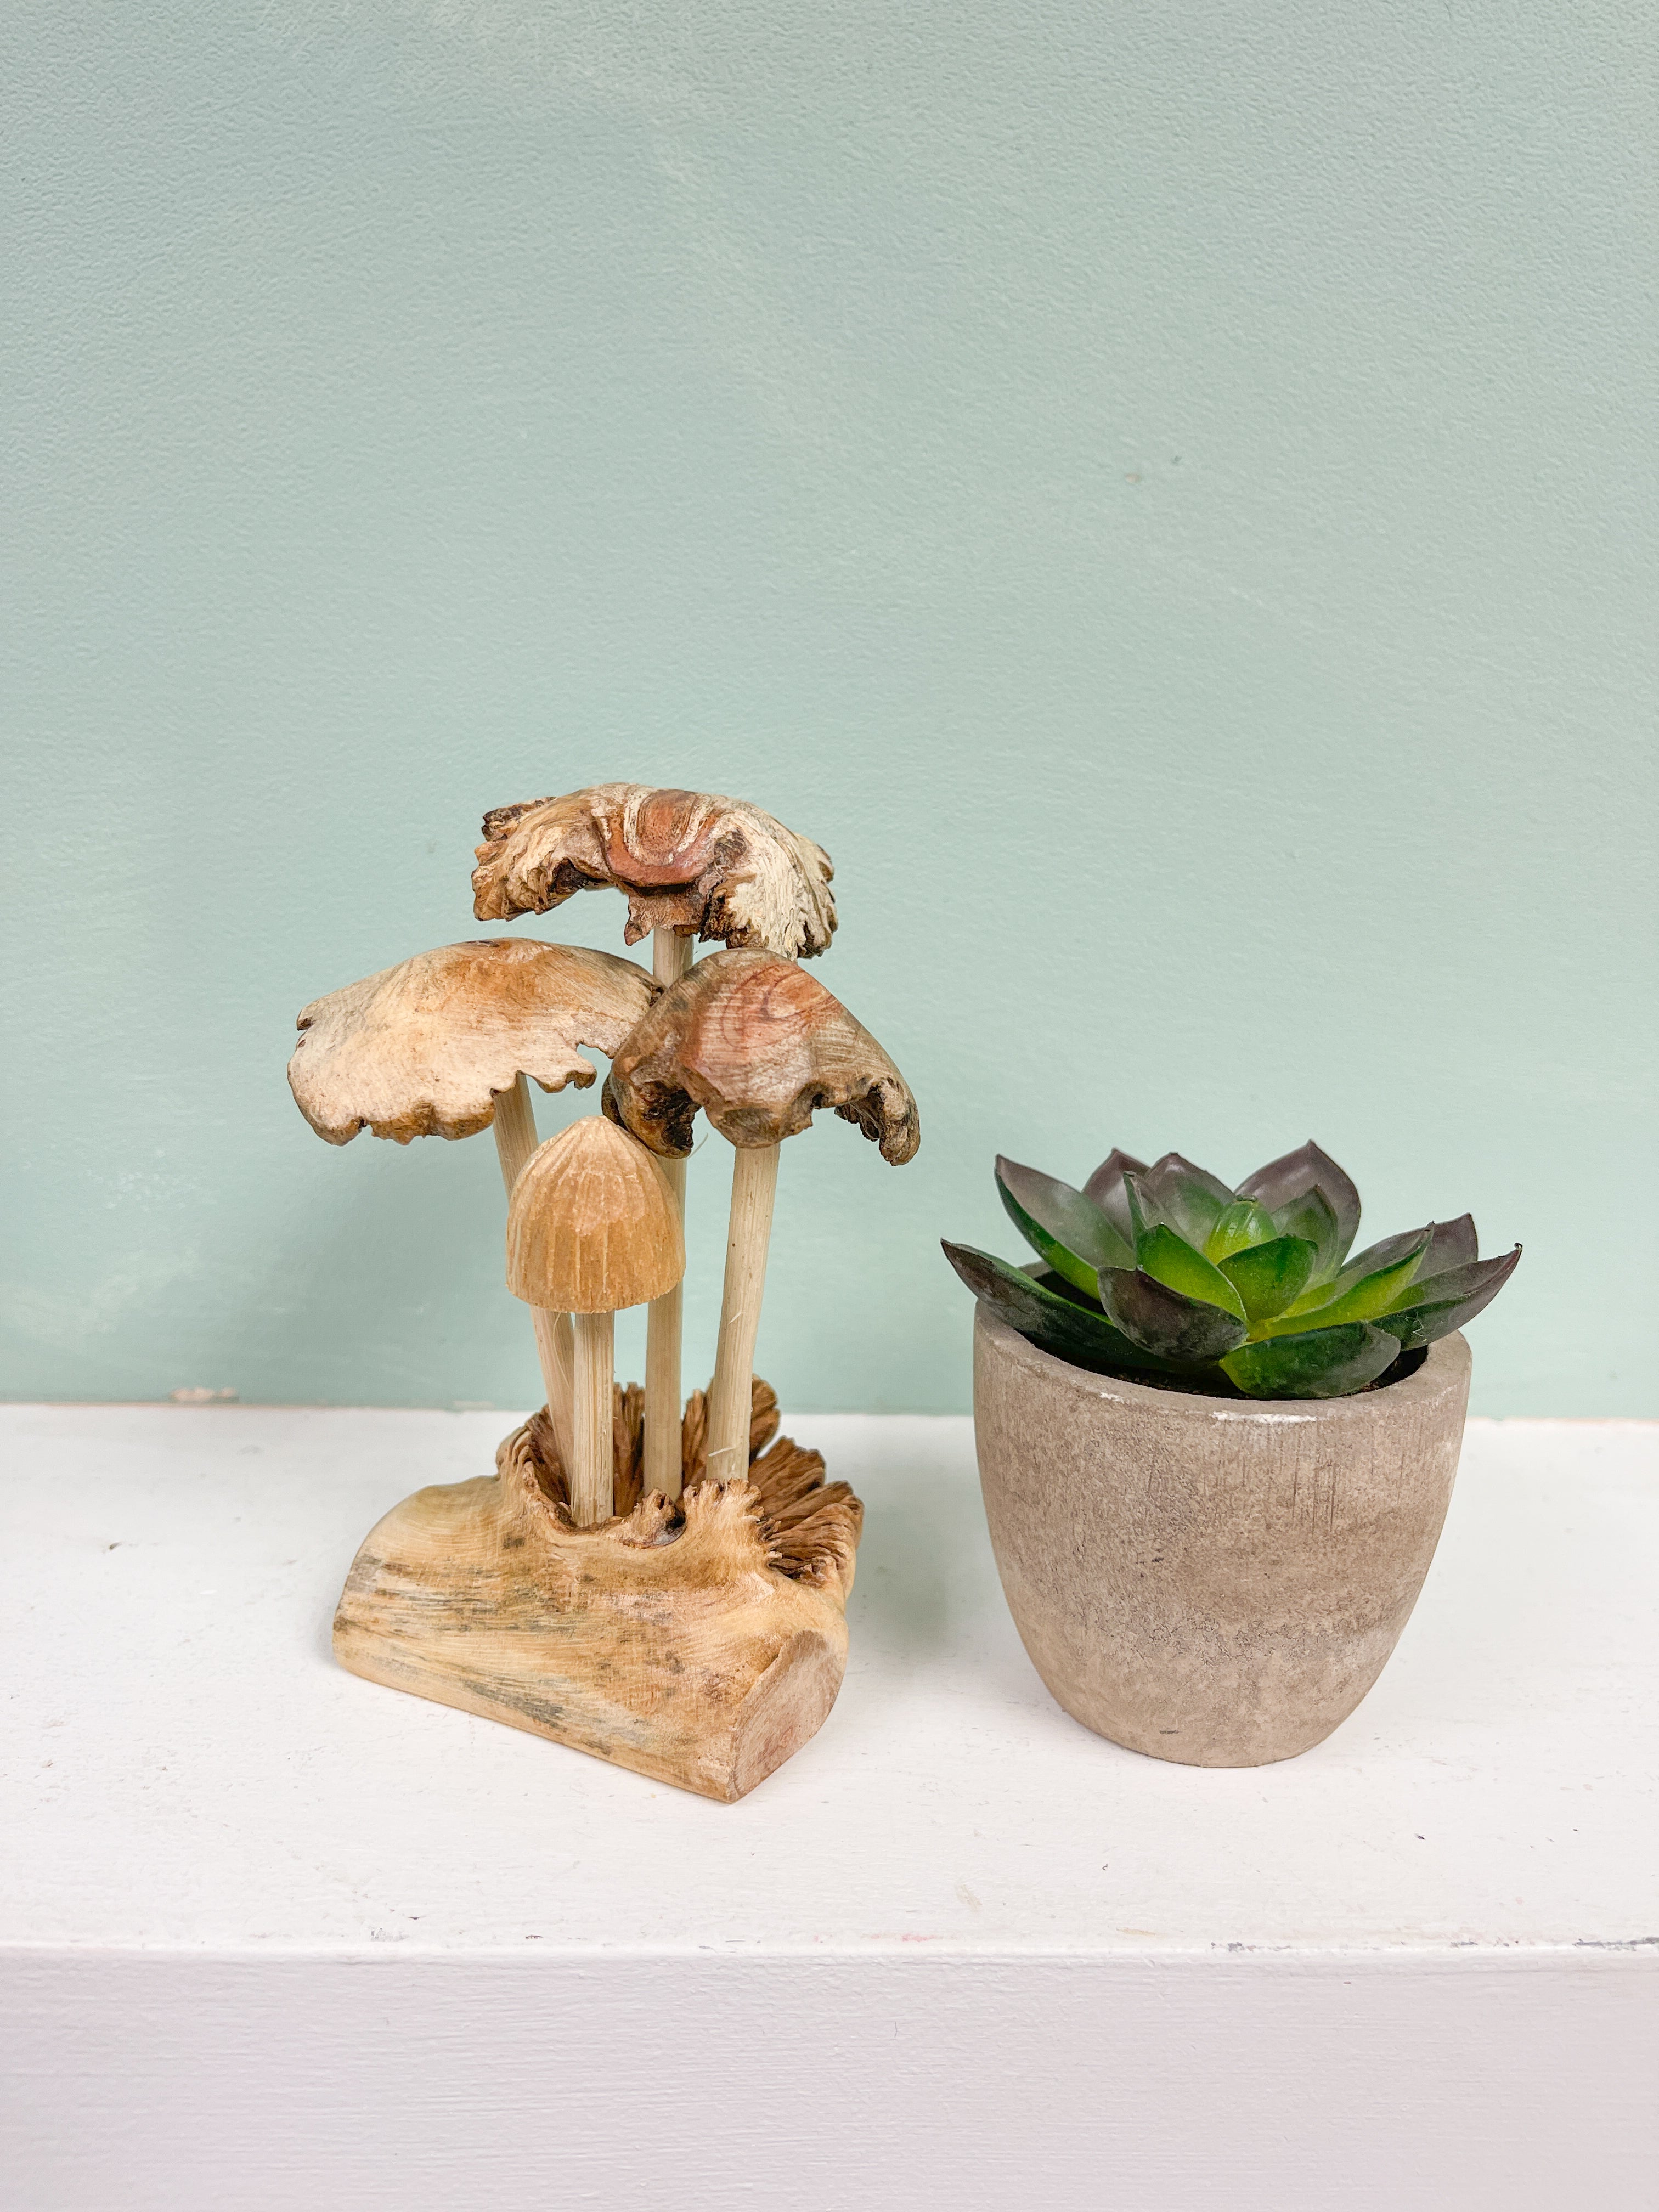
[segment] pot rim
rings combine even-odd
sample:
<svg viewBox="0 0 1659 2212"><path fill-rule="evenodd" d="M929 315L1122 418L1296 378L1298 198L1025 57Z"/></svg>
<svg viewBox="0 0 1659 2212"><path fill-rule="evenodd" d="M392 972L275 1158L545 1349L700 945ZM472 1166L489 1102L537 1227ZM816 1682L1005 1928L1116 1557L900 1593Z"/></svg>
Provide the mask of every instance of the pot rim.
<svg viewBox="0 0 1659 2212"><path fill-rule="evenodd" d="M1469 1348L1461 1330L1433 1342L1419 1368L1384 1389L1327 1399L1237 1400L1190 1391L1175 1391L1079 1367L1035 1345L980 1301L975 1302L975 1325L1000 1353L1026 1366L1055 1387L1165 1418L1218 1422L1304 1424L1369 1421L1384 1413L1404 1412L1438 1401L1450 1391L1466 1387L1472 1364Z"/></svg>

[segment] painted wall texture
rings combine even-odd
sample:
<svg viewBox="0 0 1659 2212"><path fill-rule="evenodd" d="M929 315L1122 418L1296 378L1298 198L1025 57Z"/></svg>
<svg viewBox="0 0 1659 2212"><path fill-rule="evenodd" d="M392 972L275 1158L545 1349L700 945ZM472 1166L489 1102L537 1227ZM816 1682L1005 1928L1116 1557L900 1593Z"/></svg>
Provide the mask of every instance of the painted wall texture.
<svg viewBox="0 0 1659 2212"><path fill-rule="evenodd" d="M1472 1335L1483 1412L1659 1413L1654 1325L1655 647L1659 641L1654 40L1644 4L1232 0L11 0L0 28L5 288L5 1237L2 1389L15 1395L144 1399L198 1385L252 1399L523 1405L535 1387L529 1332L501 1284L501 1198L491 1143L321 1146L290 1104L283 1070L302 1002L417 949L473 933L466 878L483 807L619 775L749 795L833 852L843 927L819 973L891 1049L923 1102L923 1152L902 1172L833 1120L786 1149L760 1364L795 1407L964 1407L969 1305L938 1252L941 1233L1015 1250L989 1179L998 1148L1079 1180L1110 1146L1183 1150L1233 1177L1312 1133L1358 1176L1375 1233L1473 1206L1489 1248L1525 1241L1522 1270ZM693 1162L690 1364L711 1358L729 1154L713 1139ZM620 950L621 902L588 896L538 929Z"/></svg>

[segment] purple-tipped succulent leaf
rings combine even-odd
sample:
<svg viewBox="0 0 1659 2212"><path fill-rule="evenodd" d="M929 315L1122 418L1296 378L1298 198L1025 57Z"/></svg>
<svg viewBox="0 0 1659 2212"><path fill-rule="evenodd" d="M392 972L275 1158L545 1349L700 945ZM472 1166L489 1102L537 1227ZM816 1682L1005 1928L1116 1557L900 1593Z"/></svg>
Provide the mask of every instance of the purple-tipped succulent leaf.
<svg viewBox="0 0 1659 2212"><path fill-rule="evenodd" d="M1339 1246L1338 1261L1346 1255L1358 1231L1361 1209L1359 1191L1344 1170L1311 1139L1302 1146L1262 1166L1236 1187L1238 1196L1257 1199L1269 1212L1278 1215L1316 1185L1322 1190L1335 1216Z"/></svg>
<svg viewBox="0 0 1659 2212"><path fill-rule="evenodd" d="M1176 1152L1166 1153L1139 1178L1142 1191L1152 1194L1166 1224L1191 1245L1202 1249L1236 1195L1226 1185Z"/></svg>
<svg viewBox="0 0 1659 2212"><path fill-rule="evenodd" d="M946 1241L941 1248L962 1281L993 1311L1040 1348L1093 1372L1173 1371L1170 1364L1147 1352L1109 1324L1098 1307L1070 1299L996 1256Z"/></svg>
<svg viewBox="0 0 1659 2212"><path fill-rule="evenodd" d="M1419 1271L1419 1278L1425 1278L1475 1261L1479 1256L1478 1240L1473 1215L1466 1212L1449 1223L1435 1223L1430 1249Z"/></svg>
<svg viewBox="0 0 1659 2212"><path fill-rule="evenodd" d="M1074 1188L999 1155L995 1164L995 1178L1005 1210L1038 1257L1075 1285L1092 1296L1100 1267L1133 1265L1133 1254L1102 1209Z"/></svg>
<svg viewBox="0 0 1659 2212"><path fill-rule="evenodd" d="M1348 1395L1377 1380L1400 1356L1396 1340L1378 1326L1357 1322L1244 1345L1224 1358L1220 1364L1228 1378L1249 1395L1267 1398L1328 1398Z"/></svg>
<svg viewBox="0 0 1659 2212"><path fill-rule="evenodd" d="M1197 1367L1217 1360L1246 1339L1247 1325L1234 1315L1175 1290L1140 1268L1103 1270L1099 1278L1102 1304L1109 1321L1144 1350L1178 1365Z"/></svg>
<svg viewBox="0 0 1659 2212"><path fill-rule="evenodd" d="M1477 1261L1456 1267L1425 1279L1419 1273L1391 1310L1377 1316L1376 1326L1394 1334L1406 1351L1425 1346L1464 1326L1491 1303L1518 1264L1522 1248L1517 1243L1510 1252L1486 1261Z"/></svg>
<svg viewBox="0 0 1659 2212"><path fill-rule="evenodd" d="M1146 1164L1115 1147L1083 1185L1083 1194L1100 1208L1126 1243L1132 1243L1133 1231L1123 1181L1127 1173L1146 1173Z"/></svg>

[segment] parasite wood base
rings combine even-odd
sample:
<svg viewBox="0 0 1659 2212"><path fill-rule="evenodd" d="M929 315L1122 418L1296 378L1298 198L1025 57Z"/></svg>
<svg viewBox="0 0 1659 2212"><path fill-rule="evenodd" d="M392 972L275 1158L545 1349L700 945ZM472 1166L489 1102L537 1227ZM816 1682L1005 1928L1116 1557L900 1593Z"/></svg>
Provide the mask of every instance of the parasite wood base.
<svg viewBox="0 0 1659 2212"><path fill-rule="evenodd" d="M616 1515L590 1528L574 1526L556 1447L544 1411L508 1436L497 1450L495 1476L417 1492L382 1518L359 1548L339 1602L332 1640L340 1663L363 1677L515 1726L690 1791L729 1802L745 1795L816 1733L833 1705L846 1666L845 1599L851 1589L863 1508L845 1483L825 1484L822 1456L780 1437L775 1395L756 1380L748 1475L721 1483L705 1479L707 1413L701 1391L688 1401L682 1425L683 1497L642 1492L642 1395L636 1385L615 1392Z"/></svg>

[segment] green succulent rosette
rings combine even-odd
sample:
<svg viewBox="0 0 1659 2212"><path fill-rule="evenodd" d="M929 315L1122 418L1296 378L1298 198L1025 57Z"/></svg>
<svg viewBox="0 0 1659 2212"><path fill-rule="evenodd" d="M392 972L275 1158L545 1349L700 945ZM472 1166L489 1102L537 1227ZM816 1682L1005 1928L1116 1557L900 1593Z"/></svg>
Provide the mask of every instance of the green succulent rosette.
<svg viewBox="0 0 1659 2212"><path fill-rule="evenodd" d="M1115 1149L1080 1189L1001 1157L995 1168L1002 1205L1047 1272L1036 1274L981 1250L945 1242L944 1250L966 1285L1033 1343L1084 1368L1112 1374L1178 1376L1266 1399L1345 1396L1379 1380L1402 1356L1461 1328L1489 1304L1518 1263L1522 1248L1483 1261L1471 1215L1389 1237L1352 1255L1361 1211L1358 1189L1335 1161L1312 1141L1258 1170L1234 1188L1174 1152L1150 1165Z"/></svg>

